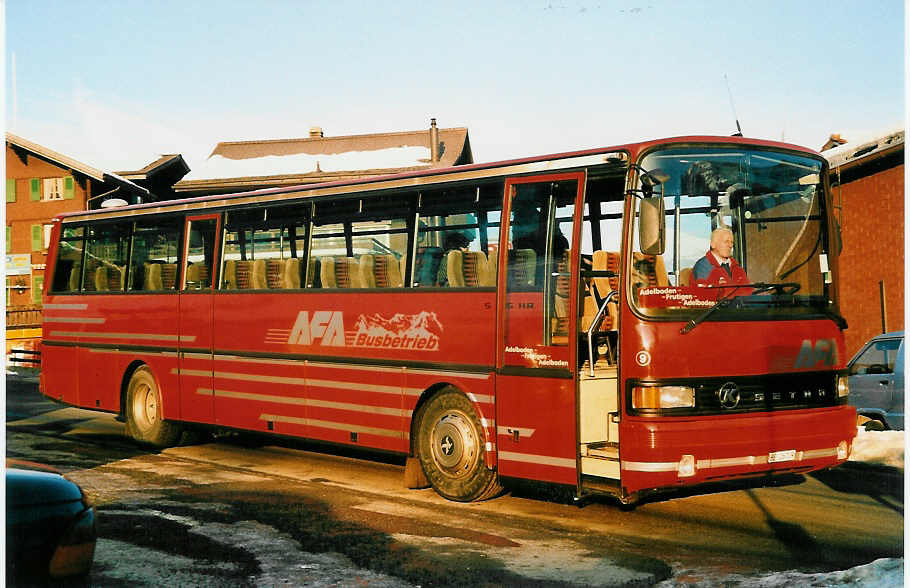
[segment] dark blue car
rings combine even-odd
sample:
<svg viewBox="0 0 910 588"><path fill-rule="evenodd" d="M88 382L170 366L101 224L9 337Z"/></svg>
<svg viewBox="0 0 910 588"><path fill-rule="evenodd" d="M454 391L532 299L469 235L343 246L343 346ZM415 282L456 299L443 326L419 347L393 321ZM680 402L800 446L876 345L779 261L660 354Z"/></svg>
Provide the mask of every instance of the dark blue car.
<svg viewBox="0 0 910 588"><path fill-rule="evenodd" d="M29 585L38 581L87 576L92 566L96 542L96 528L95 511L78 485L55 473L14 468L8 461L5 479L6 483L6 577L8 586Z"/></svg>

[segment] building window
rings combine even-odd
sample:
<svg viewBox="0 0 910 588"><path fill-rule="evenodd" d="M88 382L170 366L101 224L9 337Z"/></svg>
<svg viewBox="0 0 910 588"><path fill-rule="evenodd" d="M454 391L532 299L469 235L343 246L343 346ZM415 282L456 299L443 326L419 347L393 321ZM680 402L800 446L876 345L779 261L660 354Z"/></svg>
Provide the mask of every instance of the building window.
<svg viewBox="0 0 910 588"><path fill-rule="evenodd" d="M6 252L8 255L11 251L11 236L12 228L9 224L6 227Z"/></svg>
<svg viewBox="0 0 910 588"><path fill-rule="evenodd" d="M7 178L6 183L6 203L12 203L16 202L16 180L13 178Z"/></svg>
<svg viewBox="0 0 910 588"><path fill-rule="evenodd" d="M32 276L32 287L31 289L32 303L40 306L42 303L42 299L44 280L44 276Z"/></svg>
<svg viewBox="0 0 910 588"><path fill-rule="evenodd" d="M45 178L43 181L44 192L43 193L43 201L47 201L64 200L64 178Z"/></svg>
<svg viewBox="0 0 910 588"><path fill-rule="evenodd" d="M53 228L53 224L46 224L42 226L44 231L43 249L46 250L49 248L51 236L51 232Z"/></svg>
<svg viewBox="0 0 910 588"><path fill-rule="evenodd" d="M44 234L42 225L31 225L31 251L41 251L44 244Z"/></svg>

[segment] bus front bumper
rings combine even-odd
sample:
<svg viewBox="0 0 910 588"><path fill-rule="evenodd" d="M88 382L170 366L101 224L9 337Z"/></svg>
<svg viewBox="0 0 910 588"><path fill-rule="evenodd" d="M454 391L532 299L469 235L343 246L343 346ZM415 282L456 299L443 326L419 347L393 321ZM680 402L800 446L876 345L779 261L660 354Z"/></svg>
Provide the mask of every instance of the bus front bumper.
<svg viewBox="0 0 910 588"><path fill-rule="evenodd" d="M686 486L710 482L787 473L802 473L831 467L847 461L856 433L856 416L854 407L844 405L831 408L768 413L704 417L688 419L627 417L621 432L621 483L627 493L664 488Z"/></svg>

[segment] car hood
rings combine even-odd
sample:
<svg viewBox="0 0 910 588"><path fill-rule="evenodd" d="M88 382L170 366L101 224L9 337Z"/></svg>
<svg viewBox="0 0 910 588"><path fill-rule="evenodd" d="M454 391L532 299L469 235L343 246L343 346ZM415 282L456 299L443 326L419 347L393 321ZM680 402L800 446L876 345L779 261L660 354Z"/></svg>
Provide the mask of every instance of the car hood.
<svg viewBox="0 0 910 588"><path fill-rule="evenodd" d="M18 469L6 469L6 501L7 507L19 507L70 502L82 500L82 492L76 484L56 474Z"/></svg>

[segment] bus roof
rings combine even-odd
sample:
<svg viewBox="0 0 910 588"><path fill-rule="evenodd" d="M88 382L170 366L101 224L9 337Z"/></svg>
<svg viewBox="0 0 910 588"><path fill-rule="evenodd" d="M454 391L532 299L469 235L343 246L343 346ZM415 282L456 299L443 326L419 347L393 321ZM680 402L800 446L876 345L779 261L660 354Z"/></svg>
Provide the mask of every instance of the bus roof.
<svg viewBox="0 0 910 588"><path fill-rule="evenodd" d="M56 215L54 220L71 221L119 217L134 214L152 214L183 209L211 208L290 199L287 195L292 194L299 198L350 192L347 188L357 186L378 190L418 186L421 178L438 178L438 183L547 171L547 167L536 165L547 162L558 163L550 170L609 163L613 158L628 154L635 158L641 152L661 144L707 143L757 146L797 151L821 157L816 151L800 146L781 142L735 136L699 136L693 135L664 138L620 145L507 160L430 169L338 181L263 189L254 191L201 196L87 211L76 211Z"/></svg>

